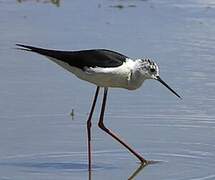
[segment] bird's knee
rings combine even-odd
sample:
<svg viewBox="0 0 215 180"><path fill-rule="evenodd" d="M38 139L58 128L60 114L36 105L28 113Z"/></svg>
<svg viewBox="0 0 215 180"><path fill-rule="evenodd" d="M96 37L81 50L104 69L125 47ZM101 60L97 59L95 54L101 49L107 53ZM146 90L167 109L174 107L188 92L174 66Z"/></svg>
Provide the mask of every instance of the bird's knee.
<svg viewBox="0 0 215 180"><path fill-rule="evenodd" d="M98 124L99 128L100 128L105 131L109 130L105 127L105 126L103 122L99 122Z"/></svg>
<svg viewBox="0 0 215 180"><path fill-rule="evenodd" d="M105 128L104 123L103 122L99 122L98 125L98 127L102 128L101 129Z"/></svg>

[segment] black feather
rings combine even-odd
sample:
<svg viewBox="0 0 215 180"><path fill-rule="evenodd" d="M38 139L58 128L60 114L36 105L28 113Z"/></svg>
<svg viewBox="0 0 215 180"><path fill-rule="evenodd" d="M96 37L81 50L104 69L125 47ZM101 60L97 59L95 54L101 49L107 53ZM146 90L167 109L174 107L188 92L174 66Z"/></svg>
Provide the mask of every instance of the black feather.
<svg viewBox="0 0 215 180"><path fill-rule="evenodd" d="M20 47L22 48L18 48L18 49L30 51L59 60L69 64L71 66L78 67L76 68L84 69L84 67L116 67L122 65L124 61L125 62L127 57L126 56L116 52L110 50L102 49L83 50L79 51L66 51L52 50L35 47L26 45L19 44L15 44Z"/></svg>

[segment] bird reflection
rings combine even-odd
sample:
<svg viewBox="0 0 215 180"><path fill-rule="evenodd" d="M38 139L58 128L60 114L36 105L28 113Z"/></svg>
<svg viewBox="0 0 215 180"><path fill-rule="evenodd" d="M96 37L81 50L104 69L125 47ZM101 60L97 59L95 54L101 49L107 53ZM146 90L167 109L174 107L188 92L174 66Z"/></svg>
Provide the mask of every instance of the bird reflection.
<svg viewBox="0 0 215 180"><path fill-rule="evenodd" d="M92 170L90 169L88 169L88 178L89 176L88 180L92 180Z"/></svg>
<svg viewBox="0 0 215 180"><path fill-rule="evenodd" d="M144 168L144 167L148 166L146 164L142 163L133 171L135 172L131 172L133 173L128 177L128 180L133 180Z"/></svg>
<svg viewBox="0 0 215 180"><path fill-rule="evenodd" d="M147 164L143 163L140 164L128 178L128 180L134 180L134 179L146 166L154 164L161 162L162 161L157 161L151 160L153 161L149 160L151 161L147 161Z"/></svg>
<svg viewBox="0 0 215 180"><path fill-rule="evenodd" d="M148 165L144 163L141 163L128 178L128 180L134 180L134 179L144 168L145 167ZM90 168L88 171L88 180L92 180L92 171Z"/></svg>
<svg viewBox="0 0 215 180"><path fill-rule="evenodd" d="M129 175L128 180L135 180L133 179L139 175L137 174L141 174L140 173L146 166L150 165L161 162L159 161L148 161L148 163L147 164L143 163L138 164L138 165L134 171L131 171L133 172ZM92 180L92 171L90 168L88 171L88 180Z"/></svg>

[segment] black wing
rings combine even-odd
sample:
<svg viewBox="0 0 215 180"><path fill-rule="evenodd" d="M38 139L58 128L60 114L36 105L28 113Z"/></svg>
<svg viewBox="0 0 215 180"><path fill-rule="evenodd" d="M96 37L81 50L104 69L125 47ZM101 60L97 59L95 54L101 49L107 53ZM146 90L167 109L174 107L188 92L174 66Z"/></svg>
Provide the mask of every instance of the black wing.
<svg viewBox="0 0 215 180"><path fill-rule="evenodd" d="M83 69L85 67L116 67L122 65L124 61L125 62L127 57L126 56L116 52L110 50L102 49L83 50L81 51L63 51L44 49L26 45L19 44L15 44L18 46L23 48L17 48L20 49L35 52L40 54L46 56L65 62L72 66Z"/></svg>

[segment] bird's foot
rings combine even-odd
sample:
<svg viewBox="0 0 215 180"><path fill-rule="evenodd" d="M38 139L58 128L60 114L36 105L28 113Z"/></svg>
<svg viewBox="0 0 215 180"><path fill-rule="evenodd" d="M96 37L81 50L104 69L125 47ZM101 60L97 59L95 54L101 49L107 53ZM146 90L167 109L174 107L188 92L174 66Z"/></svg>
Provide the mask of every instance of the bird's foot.
<svg viewBox="0 0 215 180"><path fill-rule="evenodd" d="M159 161L147 160L141 157L140 160L141 164L144 166L151 165L152 164L159 163Z"/></svg>

